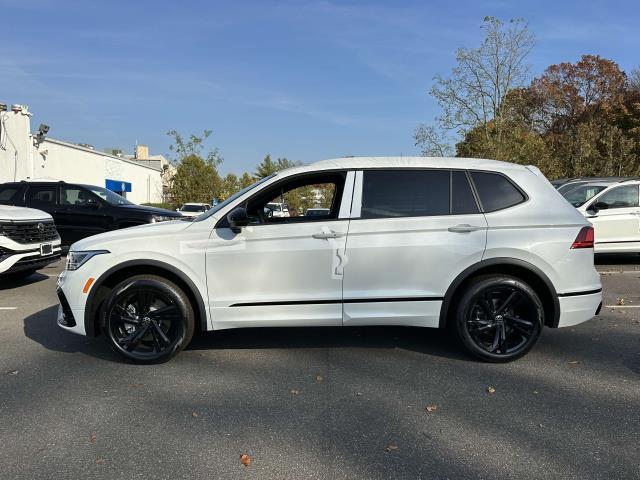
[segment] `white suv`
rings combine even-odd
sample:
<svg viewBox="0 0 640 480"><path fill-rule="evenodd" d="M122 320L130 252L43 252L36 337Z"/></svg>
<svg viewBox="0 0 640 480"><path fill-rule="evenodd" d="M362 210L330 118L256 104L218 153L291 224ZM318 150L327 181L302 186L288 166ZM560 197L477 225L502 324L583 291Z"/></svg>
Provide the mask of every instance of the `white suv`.
<svg viewBox="0 0 640 480"><path fill-rule="evenodd" d="M565 198L574 206L593 224L595 231L595 253L640 253L640 179L627 179L625 180L607 180L589 182L564 193Z"/></svg>
<svg viewBox="0 0 640 480"><path fill-rule="evenodd" d="M60 259L61 251L60 243L61 241L51 216L43 211L28 208L0 205L0 278L9 276L13 278L28 277L37 270Z"/></svg>
<svg viewBox="0 0 640 480"><path fill-rule="evenodd" d="M350 158L324 161L283 171L244 189L190 223L177 221L131 228L93 236L73 245L57 287L61 303L57 323L66 330L93 336L102 332L114 350L133 362L148 363L166 360L188 345L194 331L249 327L389 325L452 328L468 351L482 359L495 362L509 361L523 355L535 345L543 327L573 326L594 317L601 305L601 283L593 263L593 230L585 218L569 205L536 168L486 160L447 158L397 158ZM280 217L266 215L264 207L278 198L294 208L309 188L321 188L331 206L325 215Z"/></svg>

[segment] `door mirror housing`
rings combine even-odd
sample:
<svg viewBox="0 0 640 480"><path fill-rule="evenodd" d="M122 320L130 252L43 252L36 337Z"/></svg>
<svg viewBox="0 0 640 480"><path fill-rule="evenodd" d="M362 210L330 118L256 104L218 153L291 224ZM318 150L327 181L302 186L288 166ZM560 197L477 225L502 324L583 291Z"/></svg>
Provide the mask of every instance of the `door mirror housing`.
<svg viewBox="0 0 640 480"><path fill-rule="evenodd" d="M242 207L237 207L230 212L226 217L229 224L230 229L235 233L240 233L242 228L249 224L249 218L246 209Z"/></svg>
<svg viewBox="0 0 640 480"><path fill-rule="evenodd" d="M589 206L587 210L588 213L592 214L596 214L601 210L605 210L609 208L608 204L604 202L596 202Z"/></svg>

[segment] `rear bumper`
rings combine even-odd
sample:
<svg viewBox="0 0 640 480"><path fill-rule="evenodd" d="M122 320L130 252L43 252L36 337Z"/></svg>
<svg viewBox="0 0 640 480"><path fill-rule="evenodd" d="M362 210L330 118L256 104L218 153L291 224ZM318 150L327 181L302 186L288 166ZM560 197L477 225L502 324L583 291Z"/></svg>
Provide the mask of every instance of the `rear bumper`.
<svg viewBox="0 0 640 480"><path fill-rule="evenodd" d="M582 294L559 295L560 315L557 327L567 327L576 325L585 322L589 320L599 313L602 303L602 289L594 292L586 292Z"/></svg>

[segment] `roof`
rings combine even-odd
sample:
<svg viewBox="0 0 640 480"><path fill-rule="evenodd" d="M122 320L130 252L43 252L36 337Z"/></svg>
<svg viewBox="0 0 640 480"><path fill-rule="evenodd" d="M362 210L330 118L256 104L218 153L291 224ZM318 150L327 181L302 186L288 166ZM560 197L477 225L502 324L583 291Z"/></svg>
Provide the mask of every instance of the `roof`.
<svg viewBox="0 0 640 480"><path fill-rule="evenodd" d="M406 157L348 157L323 160L307 165L286 169L287 174L326 170L347 169L390 168L454 168L488 170L523 170L525 166L501 161L482 159L450 157Z"/></svg>

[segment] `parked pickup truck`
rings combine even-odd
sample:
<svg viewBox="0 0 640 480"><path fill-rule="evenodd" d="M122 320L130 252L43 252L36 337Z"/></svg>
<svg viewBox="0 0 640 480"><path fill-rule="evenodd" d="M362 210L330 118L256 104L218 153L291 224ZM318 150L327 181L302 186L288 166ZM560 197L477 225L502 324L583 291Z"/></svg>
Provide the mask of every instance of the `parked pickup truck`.
<svg viewBox="0 0 640 480"><path fill-rule="evenodd" d="M34 209L0 205L0 278L9 276L14 277L28 277L39 269L60 259L61 251L61 240L51 216L43 211Z"/></svg>

